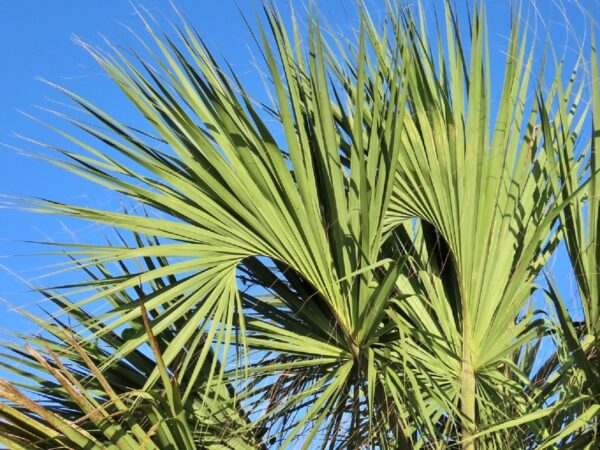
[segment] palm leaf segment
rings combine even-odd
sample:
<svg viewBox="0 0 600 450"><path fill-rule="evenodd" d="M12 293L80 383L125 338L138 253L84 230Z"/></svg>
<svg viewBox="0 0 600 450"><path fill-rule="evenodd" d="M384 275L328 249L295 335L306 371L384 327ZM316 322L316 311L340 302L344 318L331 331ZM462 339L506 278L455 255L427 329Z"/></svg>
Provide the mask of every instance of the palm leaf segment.
<svg viewBox="0 0 600 450"><path fill-rule="evenodd" d="M74 247L75 267L96 275L78 288L93 292L74 304L55 293L49 295L84 328L77 342L102 342L110 348L90 362L61 346L85 373L110 375L134 366L138 372L121 376L137 382L122 385L141 393L126 409L147 411L166 401L168 414L147 422L146 430L130 429L125 444L114 429L99 431L118 448L152 444L155 434L175 448L191 448L195 442L233 446L330 444L357 447L368 444L391 448L419 446L472 448L485 440L485 448L505 448L506 442L543 441L549 433L516 427L551 413L527 415L532 405L541 406L546 398L523 389L529 375L512 353L534 339L540 328L530 309L523 317L540 270L559 240L552 228L562 209L580 190L565 195L557 178L548 101L529 98L534 51L514 17L499 108L492 122L489 59L484 8L475 7L470 25L470 53L466 53L456 13L446 4L444 24L431 42L420 12L390 8L381 33L363 9L357 44L325 38L318 22L311 15L305 37L294 23L289 35L275 10L266 7L266 26L257 33L273 89L275 107L266 109L281 127L276 131L237 78L225 75L194 30L185 24L178 32L179 44L159 35L149 23L151 63L113 48L110 54L87 48L152 126L156 137L136 132L71 92L63 91L105 127L99 128L71 118L72 123L112 149L114 156L57 129L87 154L59 150L66 158L53 162L147 206L151 216L111 212L40 200L35 209L100 222L135 233L134 244ZM64 371L50 349L46 358L32 351L32 363L51 368L59 382ZM2 415L9 422L25 428L29 419L18 409ZM97 302L110 304L110 311L92 317L85 309ZM178 421L177 436L167 436L167 421ZM106 267L117 261L122 272L114 276ZM143 261L138 270L128 270L127 261ZM167 397L147 398L161 388ZM3 395L21 406L16 393ZM524 417L517 424L509 421L515 415Z"/></svg>

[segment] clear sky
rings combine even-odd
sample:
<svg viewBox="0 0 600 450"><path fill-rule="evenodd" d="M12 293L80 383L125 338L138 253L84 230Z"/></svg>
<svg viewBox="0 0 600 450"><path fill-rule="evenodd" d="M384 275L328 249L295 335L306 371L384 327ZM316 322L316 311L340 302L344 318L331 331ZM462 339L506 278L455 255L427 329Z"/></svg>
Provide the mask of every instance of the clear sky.
<svg viewBox="0 0 600 450"><path fill-rule="evenodd" d="M16 136L21 135L43 142L65 144L52 132L17 111L22 111L44 119L51 118L40 107L69 112L64 97L37 78L42 78L64 86L99 104L108 111L122 118L128 106L123 97L85 50L72 41L75 35L92 44L102 45L101 33L117 45L137 44L127 26L141 34L142 28L132 5L141 5L164 24L175 17L172 7L167 0L145 0L141 3L122 0L56 0L52 1L24 0L20 1L0 0L0 57L3 62L0 72L0 143L34 154L51 154ZM97 239L101 231L98 226L20 211L9 206L0 209L0 265L0 298L13 305L26 306L39 297L26 291L28 287L20 278L42 283L37 277L52 270L47 265L58 260L46 257L13 255L41 251L39 247L18 241L31 240L73 241L73 233L81 240ZM67 201L94 207L119 208L119 199L106 191L33 157L23 155L11 148L0 147L0 195L38 197ZM177 0L177 8L197 27L212 48L226 55L242 71L252 71L247 44L251 42L247 29L233 1ZM0 304L0 331L31 329L18 314L8 312L6 304ZM250 16L259 3L241 0L242 8ZM0 199L5 206L14 202L9 198Z"/></svg>
<svg viewBox="0 0 600 450"><path fill-rule="evenodd" d="M94 207L119 208L119 198L106 191L31 156L24 156L18 149L37 155L50 153L17 137L15 133L46 143L63 143L48 129L17 112L19 110L45 119L50 117L35 105L68 113L69 107L60 94L35 78L40 77L62 85L101 105L106 110L134 124L138 118L128 115L128 106L123 97L84 50L72 42L73 34L92 44L101 44L100 33L118 45L140 47L125 26L142 33L142 28L131 3L125 0L0 0L0 142L7 147L0 147L0 194L8 196L36 196L81 204ZM12 256L37 251L39 247L19 242L23 240L73 241L74 236L84 241L99 239L102 230L98 226L22 212L10 207L11 198L0 198L5 207L0 209L0 290L0 298L14 305L24 306L36 299L19 278L31 280L52 269L45 266L55 260L46 257ZM225 56L254 92L260 92L261 86L253 62L256 49L233 0L175 0L178 8L198 30L212 50ZM510 15L508 0L488 0L486 4L490 21L490 44L495 83L501 82L502 56ZM552 0L538 0L539 23L547 28L558 50L562 51L566 41L568 59L575 57L573 31L566 28L560 4ZM335 25L347 29L352 26L351 1L337 0L320 0L319 4L326 17ZM168 0L144 0L140 3L163 23L175 17ZM7 305L0 305L0 330L19 330L30 329L18 315L7 312ZM582 36L586 26L573 1L563 0L564 10L572 22L576 33ZM242 10L254 21L253 10L259 10L260 2L253 0L237 0ZM598 0L581 0L595 17L600 17L600 4ZM430 13L442 6L442 0L423 0ZM383 9L384 0L368 0L374 14ZM561 280L563 288L569 290L567 273ZM307 2L291 0L298 10ZM276 0L276 4L287 5L289 0ZM563 268L558 264L559 282Z"/></svg>

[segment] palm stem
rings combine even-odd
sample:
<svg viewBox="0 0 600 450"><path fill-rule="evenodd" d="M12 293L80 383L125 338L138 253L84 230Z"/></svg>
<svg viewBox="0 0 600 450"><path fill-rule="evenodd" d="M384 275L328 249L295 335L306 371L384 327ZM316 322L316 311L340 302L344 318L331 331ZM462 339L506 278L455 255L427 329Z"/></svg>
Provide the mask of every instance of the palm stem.
<svg viewBox="0 0 600 450"><path fill-rule="evenodd" d="M476 450L475 441L471 438L475 433L476 407L476 399L475 395L476 385L475 373L473 365L471 347L471 335L470 316L467 305L463 302L463 313L464 323L462 353L461 388L461 411L463 416L462 421L462 450Z"/></svg>

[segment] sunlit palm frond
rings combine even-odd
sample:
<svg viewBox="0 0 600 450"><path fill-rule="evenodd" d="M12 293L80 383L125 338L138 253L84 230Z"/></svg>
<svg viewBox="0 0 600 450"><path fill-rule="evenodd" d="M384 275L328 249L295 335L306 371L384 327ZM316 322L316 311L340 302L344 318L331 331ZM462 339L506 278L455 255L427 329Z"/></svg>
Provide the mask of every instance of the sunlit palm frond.
<svg viewBox="0 0 600 450"><path fill-rule="evenodd" d="M55 130L78 148L51 162L144 205L149 214L121 213L44 200L30 201L31 209L94 221L134 233L117 244L70 246L71 269L87 272L90 279L46 294L77 323L71 337L68 324L39 322L52 337L31 338L37 350L4 355L7 362L22 353L25 364L55 379L39 378L25 388L47 397L47 405L29 403L7 383L3 389L2 440L16 434L24 445L37 439L78 448L183 448L221 446L232 448L518 448L568 443L599 409L589 391L564 388L574 371L561 331L535 308L533 296L542 270L565 234L569 248L582 244L563 223L595 192L595 177L583 177L586 151L575 146L588 110L580 104L584 85L561 86L562 66L553 66L551 92L542 91L546 67L534 74L535 50L516 10L509 38L504 83L493 112L486 9L478 3L464 24L448 1L440 24L428 31L422 10L389 6L384 22L376 25L363 7L356 39L326 37L316 13L308 13L306 30L293 17L291 31L274 8L265 6L265 23L256 31L275 104L259 105L236 76L220 66L194 30L184 22L177 30L177 42L161 34L151 19L141 14L149 39L147 59L112 48L107 52L85 46L153 129L149 133L133 130L78 95L57 87L102 126L67 118L91 139ZM555 337L556 351L540 370L534 368L542 338ZM596 309L590 303L589 324Z"/></svg>

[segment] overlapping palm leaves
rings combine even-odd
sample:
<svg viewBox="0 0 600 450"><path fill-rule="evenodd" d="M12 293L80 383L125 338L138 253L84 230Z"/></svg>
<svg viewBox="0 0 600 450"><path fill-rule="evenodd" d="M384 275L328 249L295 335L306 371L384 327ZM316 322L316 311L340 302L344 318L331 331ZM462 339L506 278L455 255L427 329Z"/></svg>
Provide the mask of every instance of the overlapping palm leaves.
<svg viewBox="0 0 600 450"><path fill-rule="evenodd" d="M561 215L561 222L568 254L575 277L579 302L583 315L581 320L570 315L559 289L551 276L547 293L555 305L566 346L572 354L571 370L575 378L570 380L573 388L590 396L592 400L584 404L582 410L590 417L595 418L577 438L577 442L590 445L598 440L598 429L597 414L599 409L600 387L598 383L600 372L598 354L599 312L598 278L599 274L598 211L598 178L592 176L587 184L585 198L568 203ZM566 88L557 79L552 94L557 106L554 118L544 117L542 123L552 135L552 144L561 151L556 170L561 176L554 179L555 188L564 197L569 195L581 185L583 179L598 172L597 150L600 146L600 89L596 41L593 33L591 45L591 95L592 121L590 142L585 142L587 151L576 160L574 149L582 130L582 122L575 113L577 103L581 102L581 87L571 102L575 72ZM584 164L590 167L589 172L581 169Z"/></svg>
<svg viewBox="0 0 600 450"><path fill-rule="evenodd" d="M182 388L170 380L162 361L165 340L173 339L173 331L167 330L160 341L155 338L148 321L133 323L133 327L117 333L108 331L101 339L89 339L90 334L98 330L95 318L81 308L77 307L57 292L47 290L44 295L52 302L70 313L64 320L57 318L47 322L31 317L47 334L39 337L21 336L31 345L24 349L14 344L4 355L3 367L20 375L27 375L27 381L11 387L7 382L2 384L2 397L21 407L16 409L3 409L3 417L9 421L2 426L2 443L12 448L52 448L112 448L108 442L118 449L159 448L194 448L197 442L205 446L212 443L225 442L236 448L244 448L233 436L229 436L229 429L242 430L247 423L225 386L214 389L207 388L203 381L194 381L194 394L187 402L181 402ZM135 331L145 332L151 347L151 351L136 350L113 362L104 370L99 369L113 359L113 355ZM105 295L103 300L118 310L144 295L138 286L133 296L125 291ZM82 266L88 277L98 283L112 279L105 265L95 264L96 273ZM153 270L168 265L164 257L140 259L137 265L140 270ZM142 389L156 366L166 384L159 389ZM154 292L165 288L165 282L160 278L151 283ZM38 406L27 398L18 388L24 388L34 393ZM42 418L44 424L25 414L18 409L23 409ZM131 275L127 266L122 266L122 276ZM136 242L143 246L151 245L140 238ZM245 443L253 443L252 436L248 433ZM30 374L45 374L53 377L34 376Z"/></svg>
<svg viewBox="0 0 600 450"><path fill-rule="evenodd" d="M69 288L88 293L83 300L69 301L60 292L45 292L77 325L39 322L53 337L31 339L38 350L15 353L25 358L23 365L53 376L56 381L30 380L43 398L34 406L12 387L3 384L1 438L29 448L130 448L261 447L496 448L564 444L597 412L593 392L565 390L561 381L569 374L568 353L562 343L543 371L533 371L542 334L554 332L537 314L531 301L537 277L562 237L555 225L585 195L585 156L578 159L574 140L582 128L584 113L566 110L581 100L583 88L562 90L558 66L550 96L542 96L544 69L533 79L534 50L516 12L508 43L506 68L498 110L492 115L485 12L478 4L471 13L468 49L455 9L446 3L443 23L430 38L421 11L390 6L381 28L362 9L357 40L327 38L313 14L304 30L293 20L289 32L274 9L265 7L265 25L256 32L275 100L271 107L258 106L235 75L222 70L194 30L184 23L173 41L144 21L152 44L147 47L148 59L86 47L153 128L152 134L136 132L80 97L58 87L103 126L67 118L97 141L97 145L56 129L79 149L51 162L144 204L150 214L118 213L41 200L32 202L34 210L87 219L134 233L118 244L70 246L73 268L87 272L91 280ZM108 305L108 312L90 314L93 305ZM556 114L553 104L556 96L562 103ZM108 270L116 262L120 273Z"/></svg>

